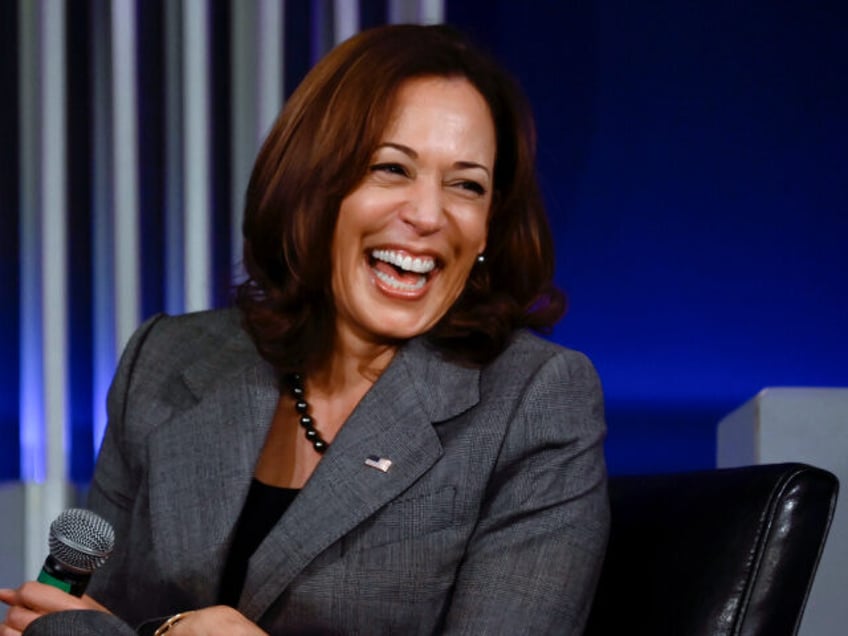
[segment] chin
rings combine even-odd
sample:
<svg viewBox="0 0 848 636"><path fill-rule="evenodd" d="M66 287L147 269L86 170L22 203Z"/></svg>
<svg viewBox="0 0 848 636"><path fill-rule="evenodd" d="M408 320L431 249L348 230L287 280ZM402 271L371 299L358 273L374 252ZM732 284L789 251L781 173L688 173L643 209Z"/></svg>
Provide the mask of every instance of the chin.
<svg viewBox="0 0 848 636"><path fill-rule="evenodd" d="M376 332L387 339L395 341L402 341L412 339L429 331L435 323L431 322L422 323L418 321L410 322L392 322L386 321L380 323Z"/></svg>

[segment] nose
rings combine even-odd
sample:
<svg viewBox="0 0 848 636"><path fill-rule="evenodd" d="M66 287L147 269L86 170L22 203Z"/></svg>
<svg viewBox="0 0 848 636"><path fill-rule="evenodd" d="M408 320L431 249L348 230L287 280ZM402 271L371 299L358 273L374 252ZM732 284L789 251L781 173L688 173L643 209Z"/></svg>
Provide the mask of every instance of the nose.
<svg viewBox="0 0 848 636"><path fill-rule="evenodd" d="M410 186L408 199L401 208L400 218L422 236L432 234L440 230L445 222L445 212L441 184L422 179L418 179Z"/></svg>

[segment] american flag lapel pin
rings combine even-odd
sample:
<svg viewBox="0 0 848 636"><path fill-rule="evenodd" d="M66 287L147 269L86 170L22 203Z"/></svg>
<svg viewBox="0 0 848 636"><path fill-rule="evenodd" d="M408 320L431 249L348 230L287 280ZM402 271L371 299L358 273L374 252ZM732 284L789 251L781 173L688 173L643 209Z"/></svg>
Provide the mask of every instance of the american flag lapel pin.
<svg viewBox="0 0 848 636"><path fill-rule="evenodd" d="M385 473L388 471L392 464L392 462L390 459L381 457L374 455L369 455L365 460L365 465L379 470Z"/></svg>

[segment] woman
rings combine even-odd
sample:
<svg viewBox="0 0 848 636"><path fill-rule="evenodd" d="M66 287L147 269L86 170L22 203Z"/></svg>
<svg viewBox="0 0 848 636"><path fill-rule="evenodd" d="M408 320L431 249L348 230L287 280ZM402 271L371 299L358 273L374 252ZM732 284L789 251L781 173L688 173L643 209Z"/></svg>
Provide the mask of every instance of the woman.
<svg viewBox="0 0 848 636"><path fill-rule="evenodd" d="M579 633L587 615L605 547L608 520L602 443L604 432L600 386L587 358L532 336L525 329L548 329L563 313L562 297L552 284L552 242L535 180L533 124L522 98L504 73L447 27L393 26L365 32L340 45L312 70L283 110L258 156L246 197L244 229L248 281L240 287L236 310L151 319L135 334L122 358L108 401L110 422L93 481L89 506L113 523L119 542L111 559L93 577L87 598L74 599L32 583L0 597L11 605L5 633L53 609L104 608L131 624L163 625L159 631L182 635L216 633Z"/></svg>

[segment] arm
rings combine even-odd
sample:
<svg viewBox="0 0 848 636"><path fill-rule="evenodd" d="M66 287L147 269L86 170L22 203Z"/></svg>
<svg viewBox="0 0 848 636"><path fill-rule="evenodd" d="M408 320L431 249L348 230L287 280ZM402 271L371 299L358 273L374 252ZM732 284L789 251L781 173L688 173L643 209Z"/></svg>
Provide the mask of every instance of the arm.
<svg viewBox="0 0 848 636"><path fill-rule="evenodd" d="M101 611L91 610L76 610L47 614L32 623L24 632L24 636L136 636L135 630L115 616Z"/></svg>
<svg viewBox="0 0 848 636"><path fill-rule="evenodd" d="M510 425L475 529L459 572L445 626L445 633L531 634L580 634L587 617L600 571L607 540L609 521L605 467L602 444L605 432L601 388L593 368L585 357L570 352L555 355L530 379Z"/></svg>
<svg viewBox="0 0 848 636"><path fill-rule="evenodd" d="M108 425L98 459L89 497L89 507L112 523L116 536L116 547L112 557L93 575L89 590L92 596L126 618L125 612L131 607L134 615L149 616L154 615L126 601L125 589L133 584L133 577L126 564L133 561L127 557L131 551L139 549L129 541L139 489L146 467L142 463L146 454L143 449L134 446L143 445L146 431L129 431L130 421L127 410L129 406L135 384L151 380L138 378L134 372L149 335L163 316L159 315L149 320L134 334L124 351L107 399ZM265 633L233 608L222 606L214 606L201 609L186 608L182 619L175 623L167 632L176 636L190 636L194 634L259 635ZM161 616L145 623L139 633L153 633L165 619Z"/></svg>
<svg viewBox="0 0 848 636"><path fill-rule="evenodd" d="M10 606L0 627L0 636L17 636L30 626L37 618L57 613L63 613L68 610L93 610L106 616L106 609L88 596L76 597L54 587L33 581L25 583L16 589L0 589L0 601Z"/></svg>
<svg viewBox="0 0 848 636"><path fill-rule="evenodd" d="M126 412L129 395L132 390L133 373L145 342L162 315L157 315L145 322L133 335L124 350L107 396L107 410L108 424L98 457L88 499L88 506L112 524L115 531L116 543L112 556L92 577L88 590L92 597L121 614L118 593L132 578L124 569L126 555L131 547L128 543L134 503L140 486L142 466L135 465L129 446Z"/></svg>

